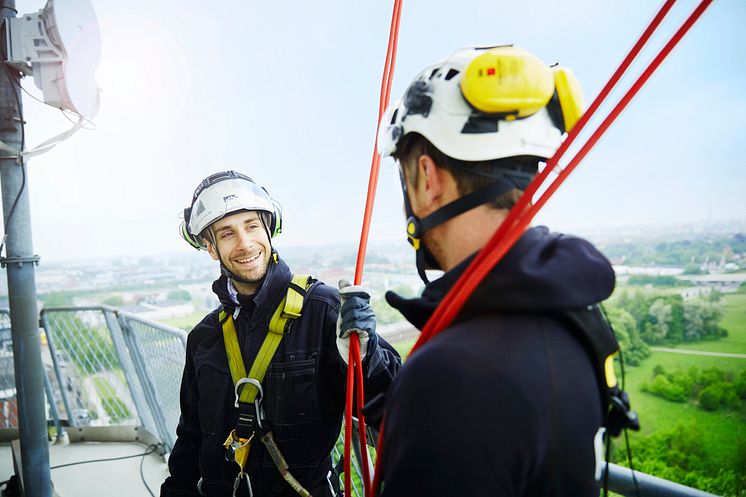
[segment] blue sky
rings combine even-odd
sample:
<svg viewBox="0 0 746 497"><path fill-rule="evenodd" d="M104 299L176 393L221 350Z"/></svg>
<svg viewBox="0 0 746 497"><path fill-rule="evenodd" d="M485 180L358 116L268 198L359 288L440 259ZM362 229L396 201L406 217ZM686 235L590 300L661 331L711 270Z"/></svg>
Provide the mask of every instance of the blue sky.
<svg viewBox="0 0 746 497"><path fill-rule="evenodd" d="M276 2L228 1L207 4L193 0L93 0L102 35L102 59L97 75L103 94L95 130L81 131L49 153L28 161L35 252L47 260L134 255L193 250L177 237L178 216L201 178L218 170L237 169L257 179L284 205L285 231L276 242L280 246L356 241L359 237L376 122L380 78L385 55L392 2ZM746 1L716 0L590 155L546 207L537 220L557 229L582 233L589 227L664 223L746 218L746 140ZM549 63L558 62L574 70L590 103L659 7L659 3L642 0L619 2L590 0L516 2L463 0L456 2L405 0L392 98L397 99L411 78L423 67L462 46L513 43L531 51ZM403 239L401 195L392 163L383 161L371 239ZM28 145L35 145L70 125L59 112L25 97ZM680 1L640 59L646 63L694 7L694 1ZM17 0L19 13L34 12L44 5L39 1ZM38 95L29 77L23 85Z"/></svg>

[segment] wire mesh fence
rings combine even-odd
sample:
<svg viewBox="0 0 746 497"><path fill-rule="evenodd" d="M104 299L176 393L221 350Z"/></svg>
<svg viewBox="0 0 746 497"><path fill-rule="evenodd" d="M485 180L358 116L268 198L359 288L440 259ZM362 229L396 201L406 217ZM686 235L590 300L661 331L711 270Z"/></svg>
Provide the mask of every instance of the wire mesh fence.
<svg viewBox="0 0 746 497"><path fill-rule="evenodd" d="M133 376L124 369L129 366L121 337L116 329L112 329L103 308L59 309L50 308L42 311L41 320L47 335L48 345L55 371L68 423L73 426L94 425L99 426L142 423L132 393Z"/></svg>
<svg viewBox="0 0 746 497"><path fill-rule="evenodd" d="M18 426L18 419L14 368L10 317L8 310L0 310L0 428L14 428Z"/></svg>
<svg viewBox="0 0 746 497"><path fill-rule="evenodd" d="M352 442L353 456L351 459L351 492L354 497L364 497L362 469L362 456L359 449L358 426L358 422L357 418L353 417L353 438ZM332 451L332 464L340 478L340 489L344 488L343 462L344 450L344 422L343 428L337 441ZM372 477L374 468L375 446L368 443L368 457L369 473ZM368 442L376 441L377 437L368 426L367 435Z"/></svg>
<svg viewBox="0 0 746 497"><path fill-rule="evenodd" d="M180 416L180 382L183 369L186 344L186 332L146 320L124 312L118 312L119 322L127 337L130 353L143 385L146 397L153 408L152 413L161 439L170 449L175 442L175 430Z"/></svg>

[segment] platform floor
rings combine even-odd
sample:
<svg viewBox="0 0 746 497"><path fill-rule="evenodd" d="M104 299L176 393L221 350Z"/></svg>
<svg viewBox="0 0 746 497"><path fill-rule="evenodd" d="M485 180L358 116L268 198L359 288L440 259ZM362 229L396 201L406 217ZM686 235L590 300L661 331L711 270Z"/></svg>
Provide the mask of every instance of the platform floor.
<svg viewBox="0 0 746 497"><path fill-rule="evenodd" d="M140 466L142 461L142 473L154 496L159 496L161 484L168 474L167 467L163 457L155 453L143 457L137 457L115 461L103 461L51 469L51 476L55 492L61 497L99 497L103 495L130 497L151 497L141 477ZM145 445L135 442L77 442L64 445L50 445L50 464L52 468L63 464L140 454L146 453L147 449ZM4 481L14 474L11 444L1 444L0 449L0 481Z"/></svg>

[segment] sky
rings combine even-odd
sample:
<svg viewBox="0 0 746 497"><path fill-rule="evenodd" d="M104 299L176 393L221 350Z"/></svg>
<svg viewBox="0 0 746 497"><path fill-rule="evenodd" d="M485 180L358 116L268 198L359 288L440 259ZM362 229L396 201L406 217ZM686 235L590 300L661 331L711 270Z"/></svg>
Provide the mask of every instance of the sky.
<svg viewBox="0 0 746 497"><path fill-rule="evenodd" d="M82 130L49 152L28 161L34 253L50 261L193 251L178 235L179 217L201 179L217 170L236 169L256 179L283 205L284 231L274 242L280 246L357 242L360 233L377 120L379 91L393 1L260 2L249 0L206 3L193 0L92 0L101 32L101 60L96 74L102 105L89 130ZM746 219L746 28L746 1L716 0L535 221L559 230L581 233L588 228L692 222L707 219ZM589 104L661 5L649 0L603 1L593 0L479 1L405 0L391 100L397 100L417 71L461 47L512 43L574 71ZM370 236L372 240L404 239L401 193L393 162L383 160ZM71 126L60 111L24 95L27 145L34 146ZM696 2L681 0L630 72L635 77L695 7ZM38 0L16 0L19 13L35 12L44 6ZM32 95L41 96L30 77L22 82ZM620 83L623 92L632 81L631 76ZM623 93L612 93L613 104Z"/></svg>

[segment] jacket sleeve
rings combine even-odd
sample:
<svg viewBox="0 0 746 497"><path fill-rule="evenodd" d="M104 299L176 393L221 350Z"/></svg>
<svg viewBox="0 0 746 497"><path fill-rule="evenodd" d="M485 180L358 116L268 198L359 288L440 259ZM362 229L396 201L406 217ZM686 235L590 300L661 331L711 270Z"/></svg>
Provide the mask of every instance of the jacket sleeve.
<svg viewBox="0 0 746 497"><path fill-rule="evenodd" d="M177 439L168 460L170 476L166 478L161 487L161 497L198 497L197 484L200 477L199 458L201 439L201 433L198 414L198 394L191 341L188 342L185 365L182 380L180 394L181 415L176 429Z"/></svg>
<svg viewBox="0 0 746 497"><path fill-rule="evenodd" d="M363 367L365 387L365 397L366 403L378 395L385 393L402 364L401 358L398 352L387 342L377 334L368 341L368 351L363 361Z"/></svg>

